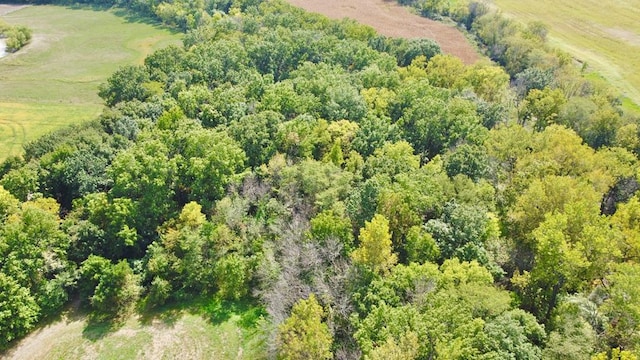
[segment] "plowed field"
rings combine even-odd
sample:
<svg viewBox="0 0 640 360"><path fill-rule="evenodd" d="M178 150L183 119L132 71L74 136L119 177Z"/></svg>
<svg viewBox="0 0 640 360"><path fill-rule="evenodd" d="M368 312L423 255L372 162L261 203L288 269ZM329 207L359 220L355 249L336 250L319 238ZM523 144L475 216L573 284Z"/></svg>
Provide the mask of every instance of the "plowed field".
<svg viewBox="0 0 640 360"><path fill-rule="evenodd" d="M333 19L351 18L372 27L385 36L411 38L427 38L435 40L441 47L443 52L454 55L462 59L465 63L470 64L478 60L479 56L474 48L459 30L454 27L413 14L408 9L397 4L395 0L288 0L292 4L310 11L323 14Z"/></svg>

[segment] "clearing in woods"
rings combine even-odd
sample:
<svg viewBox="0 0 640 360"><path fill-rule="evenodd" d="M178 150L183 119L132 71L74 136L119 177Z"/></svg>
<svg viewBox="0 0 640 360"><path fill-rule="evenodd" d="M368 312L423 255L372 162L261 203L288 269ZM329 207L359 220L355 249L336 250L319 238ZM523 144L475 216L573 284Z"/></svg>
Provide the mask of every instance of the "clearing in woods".
<svg viewBox="0 0 640 360"><path fill-rule="evenodd" d="M471 44L459 30L454 27L411 13L409 8L398 5L395 0L287 0L292 4L308 11L319 13L334 19L350 18L374 28L382 35L393 37L416 38L428 38L436 41L440 46L443 52L459 57L467 64L472 64L480 58L475 47Z"/></svg>
<svg viewBox="0 0 640 360"><path fill-rule="evenodd" d="M156 313L129 317L126 322L115 327L111 324L90 322L89 317L77 308L77 304L58 320L41 326L5 353L0 353L0 359L13 360L88 359L178 359L185 360L226 359L241 360L245 359L258 360L264 359L265 350L259 328L259 322L264 313L262 309L243 302L231 302L210 300L189 304L183 308L166 308Z"/></svg>
<svg viewBox="0 0 640 360"><path fill-rule="evenodd" d="M180 36L154 24L110 10L97 11L86 8L74 8L55 6L18 6L0 5L0 18L10 24L28 26L33 32L33 38L30 44L16 53L0 58L0 162L9 155L20 155L24 143L36 139L46 133L71 124L94 119L102 110L103 102L97 95L99 84L105 82L109 75L123 65L141 63L148 53L172 43L179 44Z"/></svg>

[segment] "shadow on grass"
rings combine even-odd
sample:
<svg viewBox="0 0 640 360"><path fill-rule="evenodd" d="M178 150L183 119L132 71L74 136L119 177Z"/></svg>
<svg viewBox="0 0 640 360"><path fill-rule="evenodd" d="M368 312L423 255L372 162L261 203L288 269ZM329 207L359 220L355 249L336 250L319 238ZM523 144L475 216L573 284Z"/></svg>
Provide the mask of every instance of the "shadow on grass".
<svg viewBox="0 0 640 360"><path fill-rule="evenodd" d="M236 301L232 301L216 298L208 300L202 300L198 305L199 313L214 325L218 325L234 318L237 324L244 329L249 329L255 327L260 318L266 316L266 312L263 307L251 301L245 299Z"/></svg>
<svg viewBox="0 0 640 360"><path fill-rule="evenodd" d="M82 334L83 338L87 339L93 342L97 341L103 338L109 334L117 330L122 327L123 323L114 321L106 320L99 319L89 315L87 324L83 330Z"/></svg>
<svg viewBox="0 0 640 360"><path fill-rule="evenodd" d="M136 23L149 25L155 28L168 31L173 34L182 34L183 32L176 28L165 25L157 19L150 15L141 14L133 10L121 7L99 4L80 3L66 4L62 3L61 5L65 5L67 9L76 10L109 11L110 11L115 15L124 19L129 23Z"/></svg>
<svg viewBox="0 0 640 360"><path fill-rule="evenodd" d="M154 320L159 320L165 325L173 327L183 314L184 304L169 304L158 307L152 307L142 303L138 310L141 324L146 325L152 324Z"/></svg>

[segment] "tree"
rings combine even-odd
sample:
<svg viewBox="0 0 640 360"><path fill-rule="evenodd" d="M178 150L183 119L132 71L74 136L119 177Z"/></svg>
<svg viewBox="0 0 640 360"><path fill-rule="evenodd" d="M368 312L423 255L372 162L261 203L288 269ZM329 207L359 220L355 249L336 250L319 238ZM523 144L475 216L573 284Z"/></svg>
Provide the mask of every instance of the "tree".
<svg viewBox="0 0 640 360"><path fill-rule="evenodd" d="M383 344L375 348L367 356L363 357L368 360L405 360L416 359L418 356L419 342L417 336L414 332L410 331L398 341L389 336Z"/></svg>
<svg viewBox="0 0 640 360"><path fill-rule="evenodd" d="M438 54L429 60L426 70L427 70L427 77L433 86L451 89L463 89L467 84L464 78L466 68L463 62L458 58L450 55Z"/></svg>
<svg viewBox="0 0 640 360"><path fill-rule="evenodd" d="M639 261L640 259L640 198L637 196L633 196L627 203L619 204L618 208L611 218L612 225L617 228L617 230L621 232L622 238L621 244L619 245L622 252L622 259L628 261L628 260Z"/></svg>
<svg viewBox="0 0 640 360"><path fill-rule="evenodd" d="M485 147L477 145L467 144L462 144L446 154L444 158L446 173L452 178L459 174L463 174L475 181L477 181L489 174L489 161Z"/></svg>
<svg viewBox="0 0 640 360"><path fill-rule="evenodd" d="M118 319L123 318L129 314L139 297L141 289L139 285L139 280L125 260L122 260L116 264L108 266L105 272L99 275L99 279L93 295L90 300L92 307L95 311L98 318Z"/></svg>
<svg viewBox="0 0 640 360"><path fill-rule="evenodd" d="M523 276L514 276L512 282L520 287L524 307L529 310L545 323L549 321L561 295L565 292L573 292L585 289L596 279L600 279L605 276L610 265L619 259L620 252L615 243L611 244L611 239L615 238L608 221L600 216L597 210L577 202L565 204L563 212L547 213L544 220L532 233L535 244L534 266L530 273L525 272Z"/></svg>
<svg viewBox="0 0 640 360"><path fill-rule="evenodd" d="M464 75L464 79L478 96L485 101L497 103L507 100L509 88L509 75L500 67L491 65L487 65L481 62L479 62L468 68Z"/></svg>
<svg viewBox="0 0 640 360"><path fill-rule="evenodd" d="M541 347L546 339L546 334L543 326L538 324L534 316L520 309L515 309L506 312L487 322L484 329L484 339L480 340L477 346L483 354L485 358L528 360L542 359L542 354Z"/></svg>
<svg viewBox="0 0 640 360"><path fill-rule="evenodd" d="M198 202L207 209L211 209L216 201L222 198L227 188L238 176L244 169L246 157L244 152L237 142L230 137L227 133L203 129L196 129L185 134L181 160L177 163L181 174L180 179L180 188L186 192L189 200Z"/></svg>
<svg viewBox="0 0 640 360"><path fill-rule="evenodd" d="M542 90L534 89L530 91L521 104L520 117L523 124L531 124L537 130L541 130L551 124L556 123L562 107L567 101L563 93L560 89L551 90L549 87Z"/></svg>
<svg viewBox="0 0 640 360"><path fill-rule="evenodd" d="M218 260L215 266L214 273L216 277L216 283L219 295L223 298L237 300L245 296L249 290L248 286L249 282L249 272L247 260L238 254L236 253L231 253L224 256Z"/></svg>
<svg viewBox="0 0 640 360"><path fill-rule="evenodd" d="M19 201L0 185L0 223L4 223L5 218L14 213L18 210Z"/></svg>
<svg viewBox="0 0 640 360"><path fill-rule="evenodd" d="M22 201L25 201L31 197L38 194L40 192L39 185L39 173L41 170L36 162L31 162L24 166L10 170L8 173L4 175L0 181L0 185L4 187L4 189L10 192L13 196Z"/></svg>
<svg viewBox="0 0 640 360"><path fill-rule="evenodd" d="M122 67L113 74L107 79L107 83L100 86L100 90L98 94L110 107L122 101L140 100L143 101L151 95L150 91L143 85L150 80L150 78L144 67L130 65Z"/></svg>
<svg viewBox="0 0 640 360"><path fill-rule="evenodd" d="M425 225L425 230L432 235L441 253L443 260L455 257L462 261L469 261L476 260L481 264L490 268L498 275L503 271L498 266L490 261L485 245L490 238L497 238L499 234L493 233L495 229L492 219L486 211L480 207L451 202L446 204L441 218L429 220Z"/></svg>
<svg viewBox="0 0 640 360"><path fill-rule="evenodd" d="M408 142L404 141L400 141L396 143L387 143L383 146L375 151L373 155L368 158L365 164L364 173L365 177L371 177L375 174L385 174L391 177L412 170L418 169L420 165L420 157L414 154L414 150Z"/></svg>
<svg viewBox="0 0 640 360"><path fill-rule="evenodd" d="M632 263L622 263L615 266L615 271L609 276L610 284L609 288L607 289L608 297L602 306L602 311L609 320L605 327L605 337L610 348L632 349L637 352L640 347L640 305L640 265Z"/></svg>
<svg viewBox="0 0 640 360"><path fill-rule="evenodd" d="M201 294L211 293L216 283L223 284L227 281L231 284L229 293L231 298L237 288L244 284L245 275L244 263L234 263L235 257L218 266L215 262L219 252L215 246L215 242L222 242L220 233L226 232L226 229L210 233L208 237L203 233L207 222L200 205L195 202L190 202L184 206L177 218L167 221L164 225L160 238L149 246L146 253L147 262L146 267L148 277L153 279L152 293L150 297L153 305L160 305L169 298L179 299ZM238 265L237 268L228 269L229 265ZM237 287L232 285L241 282ZM240 281L234 281L239 277Z"/></svg>
<svg viewBox="0 0 640 360"><path fill-rule="evenodd" d="M406 241L405 250L407 254L407 260L410 262L422 263L434 261L440 257L440 250L431 234L427 232L419 226L412 226L409 230L406 236Z"/></svg>
<svg viewBox="0 0 640 360"><path fill-rule="evenodd" d="M314 360L331 359L333 355L331 351L332 337L328 327L322 320L324 316L324 312L322 308L318 303L314 294L311 294L308 299L298 301L293 307L291 315L287 320L278 327L278 358L283 360L310 359Z"/></svg>
<svg viewBox="0 0 640 360"><path fill-rule="evenodd" d="M35 324L39 316L40 309L33 297L30 293L28 289L21 286L14 280L0 271L0 350L4 350L12 341L26 334Z"/></svg>
<svg viewBox="0 0 640 360"><path fill-rule="evenodd" d="M336 206L336 210L332 209L325 210L314 217L310 221L309 237L320 244L326 244L331 240L338 240L342 245L345 252L351 252L353 245L353 232L350 220L345 213L344 207Z"/></svg>
<svg viewBox="0 0 640 360"><path fill-rule="evenodd" d="M70 281L66 281L71 267L67 259L67 250L69 246L69 237L60 228L60 220L58 216L59 206L53 199L38 199L30 202L22 203L19 211L8 218L0 229L0 271L14 280L22 287L26 288L44 314L49 315L55 313L67 300L67 287Z"/></svg>
<svg viewBox="0 0 640 360"><path fill-rule="evenodd" d="M412 99L411 104L404 112L398 123L401 127L405 139L409 141L415 150L424 160L429 159L449 148L465 140L470 143L481 144L485 137L487 131L481 124L475 104L468 100L460 98L450 98L442 96L429 96Z"/></svg>
<svg viewBox="0 0 640 360"><path fill-rule="evenodd" d="M155 236L157 227L173 215L177 207L174 196L175 192L173 185L177 168L175 160L171 158L170 151L167 144L159 139L147 139L140 141L132 147L118 154L108 170L109 175L113 181L113 186L109 194L111 198L128 198L134 205L134 210L131 215L138 236L142 238L144 248Z"/></svg>
<svg viewBox="0 0 640 360"><path fill-rule="evenodd" d="M230 125L229 132L237 142L242 147L248 158L248 164L252 167L257 167L267 162L274 155L276 150L275 139L278 125L284 121L284 117L279 113L267 110L258 113L245 116Z"/></svg>
<svg viewBox="0 0 640 360"><path fill-rule="evenodd" d="M428 39L410 39L395 51L399 66L407 66L411 64L414 59L420 56L424 56L427 60L441 53L440 46L432 40Z"/></svg>
<svg viewBox="0 0 640 360"><path fill-rule="evenodd" d="M358 248L351 254L352 259L359 264L378 274L385 274L397 261L397 255L392 252L392 248L391 235L389 231L389 222L384 216L376 214L370 222L365 222L365 226L360 231Z"/></svg>

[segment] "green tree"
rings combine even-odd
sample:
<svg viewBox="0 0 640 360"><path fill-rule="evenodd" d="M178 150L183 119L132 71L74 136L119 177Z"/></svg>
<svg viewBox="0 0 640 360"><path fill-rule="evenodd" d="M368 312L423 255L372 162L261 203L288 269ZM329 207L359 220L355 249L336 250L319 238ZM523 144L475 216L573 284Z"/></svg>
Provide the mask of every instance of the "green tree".
<svg viewBox="0 0 640 360"><path fill-rule="evenodd" d="M509 359L527 360L542 359L542 352L541 347L546 339L546 334L543 326L538 324L534 316L520 309L515 309L503 313L492 319L485 324L484 335L477 346L485 359Z"/></svg>
<svg viewBox="0 0 640 360"><path fill-rule="evenodd" d="M180 188L188 194L188 200L198 202L207 209L212 208L215 202L223 197L228 185L232 183L244 169L246 158L244 151L227 133L202 129L197 129L185 134L181 159L177 163L181 174L180 179Z"/></svg>
<svg viewBox="0 0 640 360"><path fill-rule="evenodd" d="M110 107L122 101L140 100L143 101L151 95L150 91L143 85L150 80L150 78L144 67L131 65L122 67L109 77L106 84L101 84L100 88L99 95Z"/></svg>
<svg viewBox="0 0 640 360"><path fill-rule="evenodd" d="M326 244L331 240L338 240L342 245L346 253L350 252L353 246L353 232L350 220L345 213L344 207L336 206L335 209L331 209L325 210L314 217L310 221L309 237L321 244Z"/></svg>
<svg viewBox="0 0 640 360"><path fill-rule="evenodd" d="M600 279L605 276L610 265L619 259L620 252L615 243L611 245L611 240L614 236L606 219L600 217L597 209L590 209L579 203L565 204L564 212L547 213L544 220L532 233L535 244L534 266L530 273L525 272L523 276L515 276L512 281L524 290L520 292L525 308L531 310L541 321L548 323L562 293L584 290L596 279Z"/></svg>
<svg viewBox="0 0 640 360"><path fill-rule="evenodd" d="M167 144L159 139L147 139L138 141L136 145L118 154L108 170L108 174L113 180L113 186L109 193L112 198L126 198L131 200L135 208L132 214L137 234L144 240L143 248L156 236L156 228L175 213L177 206L174 196L175 192L173 185L177 168L175 160L171 156Z"/></svg>
<svg viewBox="0 0 640 360"><path fill-rule="evenodd" d="M60 228L60 220L58 216L59 206L53 199L38 199L30 202L22 203L19 211L8 218L0 229L0 270L28 290L44 314L53 314L66 302L68 282L65 280L71 268L67 258L67 250L69 246L69 238Z"/></svg>
<svg viewBox="0 0 640 360"><path fill-rule="evenodd" d="M0 187L0 223L3 223L6 218L10 215L14 213L18 210L19 202L15 197L1 186Z"/></svg>
<svg viewBox="0 0 640 360"><path fill-rule="evenodd" d="M438 54L429 60L426 70L427 70L427 77L433 86L451 89L458 89L460 90L466 87L467 83L464 78L466 68L461 59L450 55Z"/></svg>
<svg viewBox="0 0 640 360"><path fill-rule="evenodd" d="M607 288L608 297L602 306L602 311L609 320L605 327L605 337L609 346L612 348L628 349L637 352L640 348L640 307L637 305L640 304L640 266L634 263L622 263L615 266L615 271L607 278L611 281L608 290Z"/></svg>
<svg viewBox="0 0 640 360"><path fill-rule="evenodd" d="M531 124L537 130L541 130L551 124L556 123L562 107L567 101L565 96L560 89L551 90L549 87L542 90L534 89L529 92L523 101L520 107L520 116L522 124Z"/></svg>
<svg viewBox="0 0 640 360"><path fill-rule="evenodd" d="M99 280L91 299L91 304L96 313L99 318L117 319L122 318L129 314L139 297L141 290L138 277L133 272L129 265L126 261L122 260L116 264L109 266L104 273L99 275Z"/></svg>
<svg viewBox="0 0 640 360"><path fill-rule="evenodd" d="M248 261L237 253L231 253L219 258L215 266L214 273L216 277L216 283L219 295L223 298L237 300L245 296L249 290L249 268Z"/></svg>
<svg viewBox="0 0 640 360"><path fill-rule="evenodd" d="M406 236L406 241L405 250L407 254L407 260L410 262L423 263L436 261L440 256L440 250L431 234L427 232L419 226L412 226L409 230Z"/></svg>
<svg viewBox="0 0 640 360"><path fill-rule="evenodd" d="M200 205L195 202L190 202L184 206L178 217L165 223L160 238L150 245L147 250L147 276L155 282L152 286L152 305L160 305L169 298L183 298L205 293L212 292L216 282L223 284L227 279L233 285L232 271L229 276L222 273L229 266L214 264L219 255L215 243L220 236L216 233L212 233L206 236L203 229L208 226ZM246 272L241 262L236 270L242 275ZM215 272L220 273L219 280L216 280ZM169 296L161 295L170 290ZM227 260L226 264L233 264ZM244 277L240 277L243 282Z"/></svg>
<svg viewBox="0 0 640 360"><path fill-rule="evenodd" d="M265 111L258 113L245 116L230 125L229 132L237 142L242 147L248 158L248 166L257 167L265 163L275 154L276 146L274 141L278 125L284 121L284 117L279 113L272 111Z"/></svg>
<svg viewBox="0 0 640 360"><path fill-rule="evenodd" d="M612 225L617 228L617 230L621 232L622 238L621 244L619 245L622 252L622 259L628 261L628 260L639 261L640 259L640 200L637 196L633 196L627 203L619 204L617 210L611 218Z"/></svg>
<svg viewBox="0 0 640 360"><path fill-rule="evenodd" d="M12 341L19 338L27 333L35 324L38 320L40 309L33 297L30 293L28 289L21 286L14 280L0 271L0 350L5 350Z"/></svg>
<svg viewBox="0 0 640 360"><path fill-rule="evenodd" d="M365 222L365 226L360 230L359 241L359 246L351 255L354 262L363 266L378 274L385 274L397 261L397 255L392 252L392 246L391 235L389 231L389 222L384 216L376 214L370 222Z"/></svg>
<svg viewBox="0 0 640 360"><path fill-rule="evenodd" d="M398 122L402 129L404 138L409 141L417 153L425 159L430 159L452 146L464 141L479 144L483 142L486 135L486 130L481 124L475 104L470 101L459 98L450 99L444 92L438 96L428 96L413 99L410 106L406 109Z"/></svg>
<svg viewBox="0 0 640 360"><path fill-rule="evenodd" d="M306 359L320 360L323 359L331 359L333 355L331 351L332 337L327 325L322 322L324 316L324 311L317 301L314 294L311 294L308 299L299 300L293 307L292 312L290 317L278 327L278 358L283 360Z"/></svg>
<svg viewBox="0 0 640 360"><path fill-rule="evenodd" d="M396 143L387 143L375 151L373 155L367 158L363 172L366 177L371 177L375 174L385 174L391 177L412 170L418 169L420 165L420 157L414 154L414 150L408 142L404 141L400 141Z"/></svg>

